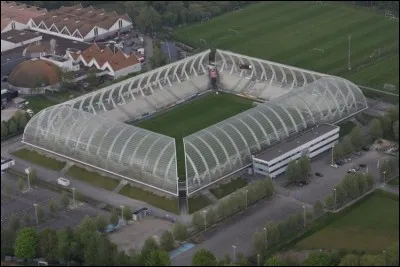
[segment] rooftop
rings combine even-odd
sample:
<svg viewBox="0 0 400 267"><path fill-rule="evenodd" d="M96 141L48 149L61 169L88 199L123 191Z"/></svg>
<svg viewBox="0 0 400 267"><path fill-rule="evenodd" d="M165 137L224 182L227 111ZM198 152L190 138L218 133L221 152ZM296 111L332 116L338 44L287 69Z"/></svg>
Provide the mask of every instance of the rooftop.
<svg viewBox="0 0 400 267"><path fill-rule="evenodd" d="M108 30L112 26L120 19L122 19L131 22L131 20L127 14L119 15L115 12L107 12L102 9L96 9L91 6L85 8L80 4L72 6L66 7L62 7L58 9L33 19L34 23L38 26L42 22L44 22L48 28L54 24L60 32L65 26L71 35L77 30L78 30L83 37L88 33L96 26Z"/></svg>
<svg viewBox="0 0 400 267"><path fill-rule="evenodd" d="M317 126L306 131L302 132L288 140L286 140L282 143L279 143L262 153L256 156L256 158L266 161L271 161L276 158L296 148L301 145L311 141L314 139L339 127L334 125L328 124L323 124L318 126Z"/></svg>
<svg viewBox="0 0 400 267"><path fill-rule="evenodd" d="M8 42L16 44L30 40L34 38L40 37L40 35L39 33L35 33L31 31L27 31L23 30L22 31L16 30L11 30L1 34L1 39Z"/></svg>
<svg viewBox="0 0 400 267"><path fill-rule="evenodd" d="M27 5L21 3L17 3L12 1L1 1L1 30L3 30L11 21L15 21L20 23L27 24L30 19L47 13L47 10L33 6Z"/></svg>

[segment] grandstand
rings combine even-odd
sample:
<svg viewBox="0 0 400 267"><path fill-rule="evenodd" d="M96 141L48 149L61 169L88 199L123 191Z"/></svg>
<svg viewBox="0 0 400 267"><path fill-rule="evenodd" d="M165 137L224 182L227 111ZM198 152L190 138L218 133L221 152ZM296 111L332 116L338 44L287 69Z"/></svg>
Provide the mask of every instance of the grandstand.
<svg viewBox="0 0 400 267"><path fill-rule="evenodd" d="M139 183L176 196L179 194L178 181L176 139L123 123L139 120L193 99L197 96L212 91L208 73L210 49L179 61L128 79L44 110L35 115L29 122L24 132L23 142L29 145L102 170L135 183ZM251 156L263 152L269 147L318 124L325 123L336 123L367 108L367 102L361 90L354 84L344 79L221 50L216 50L215 62L218 72L218 89L226 92L257 100L257 106L183 138L185 158L186 180L185 189L188 196L251 164ZM243 64L251 65L251 69L240 69Z"/></svg>

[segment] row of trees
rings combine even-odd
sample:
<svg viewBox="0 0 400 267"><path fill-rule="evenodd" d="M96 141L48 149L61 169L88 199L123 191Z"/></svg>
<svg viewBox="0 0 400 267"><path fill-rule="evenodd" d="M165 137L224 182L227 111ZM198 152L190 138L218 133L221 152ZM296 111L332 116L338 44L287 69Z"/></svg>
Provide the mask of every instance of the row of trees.
<svg viewBox="0 0 400 267"><path fill-rule="evenodd" d="M376 8L380 10L383 10L392 12L394 15L398 17L399 13L399 2L397 1L351 1L356 5L363 6L367 7Z"/></svg>
<svg viewBox="0 0 400 267"><path fill-rule="evenodd" d="M302 155L298 160L294 160L290 162L289 163L286 172L286 176L288 180L289 183L293 183L305 181L308 179L308 176L311 172L311 163L309 158L305 155Z"/></svg>
<svg viewBox="0 0 400 267"><path fill-rule="evenodd" d="M373 188L374 184L374 178L371 173L362 173L358 172L356 173L347 173L339 184L336 185L333 193L329 195L325 198L325 206L330 209L336 209L348 202L355 199Z"/></svg>
<svg viewBox="0 0 400 267"><path fill-rule="evenodd" d="M392 178L393 177L399 173L399 160L398 155L395 157L394 157L384 160L383 161L380 165L379 167L380 171L380 178L381 182L385 182L384 179Z"/></svg>
<svg viewBox="0 0 400 267"><path fill-rule="evenodd" d="M1 140L5 140L7 138L15 135L19 133L23 132L24 129L30 118L30 116L26 113L21 111L17 111L12 118L7 121L1 121Z"/></svg>
<svg viewBox="0 0 400 267"><path fill-rule="evenodd" d="M265 179L252 183L240 189L228 196L220 200L217 205L212 206L206 210L199 211L193 214L192 219L192 224L196 230L201 230L207 227L212 225L216 222L230 216L238 211L246 209L248 205L250 205L264 198L268 198L272 196L274 192L274 186L272 182L271 178L267 177Z"/></svg>

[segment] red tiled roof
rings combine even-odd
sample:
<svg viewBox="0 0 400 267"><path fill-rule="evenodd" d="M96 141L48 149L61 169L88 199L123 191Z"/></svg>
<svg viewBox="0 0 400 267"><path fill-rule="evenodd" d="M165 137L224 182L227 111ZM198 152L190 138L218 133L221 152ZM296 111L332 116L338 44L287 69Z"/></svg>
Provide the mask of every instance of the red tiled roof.
<svg viewBox="0 0 400 267"><path fill-rule="evenodd" d="M47 10L40 8L10 1L1 1L1 30L3 30L11 21L15 21L20 23L27 24L30 19L47 13Z"/></svg>
<svg viewBox="0 0 400 267"><path fill-rule="evenodd" d="M131 22L131 20L127 14L119 15L115 12L106 12L102 9L96 9L91 6L84 8L80 4L75 6L67 7L62 7L57 10L52 11L44 15L34 18L33 20L37 26L43 21L48 29L54 22L57 27L60 31L65 25L72 35L77 28L83 37L92 30L96 26L108 30L120 19L122 19Z"/></svg>

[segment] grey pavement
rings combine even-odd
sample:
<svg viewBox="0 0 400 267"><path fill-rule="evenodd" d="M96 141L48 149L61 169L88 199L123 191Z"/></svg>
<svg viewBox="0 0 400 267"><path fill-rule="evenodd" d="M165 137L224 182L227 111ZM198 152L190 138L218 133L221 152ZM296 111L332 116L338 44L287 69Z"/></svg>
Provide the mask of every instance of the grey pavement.
<svg viewBox="0 0 400 267"><path fill-rule="evenodd" d="M236 215L217 226L207 231L202 238L205 240L198 245L172 259L172 266L191 266L191 260L195 252L203 248L210 250L217 258L221 258L226 254L232 255L232 245L235 245L237 253L241 252L247 255L251 253L252 249L252 236L256 230L262 231L265 225L269 221L279 221L285 219L289 216L298 212L303 209L301 205L287 198L278 195L269 200L265 200L251 206L247 210L240 214Z"/></svg>

